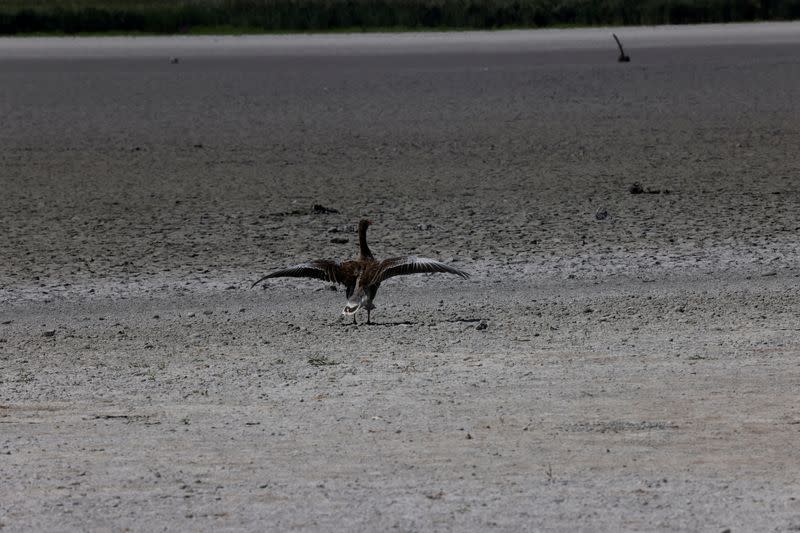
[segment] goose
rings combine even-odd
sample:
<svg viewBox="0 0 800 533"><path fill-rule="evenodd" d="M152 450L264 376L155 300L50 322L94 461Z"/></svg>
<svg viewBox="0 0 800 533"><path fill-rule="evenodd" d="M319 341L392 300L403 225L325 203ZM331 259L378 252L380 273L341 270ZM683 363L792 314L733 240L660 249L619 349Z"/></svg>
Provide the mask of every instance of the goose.
<svg viewBox="0 0 800 533"><path fill-rule="evenodd" d="M373 301L382 282L394 276L422 273L445 273L457 275L465 279L470 277L466 272L432 259L410 255L377 260L367 245L366 232L372 221L364 219L358 224L359 254L355 260L337 261L324 259L308 261L272 272L260 278L251 285L251 289L266 279L282 277L298 277L311 278L344 285L346 289L347 302L342 312L344 316L353 316L353 323L357 325L356 314L361 308L367 311L367 324L371 324L370 313L375 307Z"/></svg>
<svg viewBox="0 0 800 533"><path fill-rule="evenodd" d="M630 57L624 53L624 51L622 45L620 41L616 35L612 33L612 35L619 49L620 54L619 54L618 58L618 62L630 62Z"/></svg>

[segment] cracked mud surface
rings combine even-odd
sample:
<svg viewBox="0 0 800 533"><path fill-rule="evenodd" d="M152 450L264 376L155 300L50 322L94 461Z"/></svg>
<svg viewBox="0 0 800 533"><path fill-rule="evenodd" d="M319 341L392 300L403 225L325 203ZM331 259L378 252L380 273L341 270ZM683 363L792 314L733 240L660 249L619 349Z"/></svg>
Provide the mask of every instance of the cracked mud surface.
<svg viewBox="0 0 800 533"><path fill-rule="evenodd" d="M732 27L734 45L629 40L618 30L632 63L617 64L614 41L582 41L550 51L517 44L416 50L378 46L372 54L313 50L300 57L285 50L266 54L166 40L142 54L134 44L89 59L66 48L44 58L0 58L3 128L0 132L0 299L0 531L117 530L537 530L790 531L800 528L800 429L799 250L800 40L751 44ZM369 243L378 258L407 253L441 259L473 274L467 281L447 276L395 277L379 290L371 327L341 319L344 292L310 280L273 280L251 291L249 284L270 269L317 257L347 258L357 251L353 224L364 215L374 220ZM171 42L182 45L180 64L169 63ZM659 194L629 194L633 182ZM315 203L339 212L315 215Z"/></svg>

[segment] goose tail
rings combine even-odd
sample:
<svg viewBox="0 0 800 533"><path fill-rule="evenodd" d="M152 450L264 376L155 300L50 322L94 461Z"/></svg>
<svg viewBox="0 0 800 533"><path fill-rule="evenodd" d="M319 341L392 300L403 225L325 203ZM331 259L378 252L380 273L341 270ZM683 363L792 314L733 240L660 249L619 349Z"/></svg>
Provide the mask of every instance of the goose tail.
<svg viewBox="0 0 800 533"><path fill-rule="evenodd" d="M348 299L347 303L343 310L342 314L349 316L355 314L362 306L363 299L364 293L363 289L359 287Z"/></svg>
<svg viewBox="0 0 800 533"><path fill-rule="evenodd" d="M342 312L343 315L350 316L354 314L358 311L361 306L360 303L353 304L353 303L348 302L348 303L344 308Z"/></svg>

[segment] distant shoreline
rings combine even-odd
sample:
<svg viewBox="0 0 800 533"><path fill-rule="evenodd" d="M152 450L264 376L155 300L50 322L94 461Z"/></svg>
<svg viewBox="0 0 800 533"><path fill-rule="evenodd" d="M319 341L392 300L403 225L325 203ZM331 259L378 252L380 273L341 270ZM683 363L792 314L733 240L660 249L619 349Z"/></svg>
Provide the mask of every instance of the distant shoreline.
<svg viewBox="0 0 800 533"><path fill-rule="evenodd" d="M305 33L440 31L689 24L783 21L800 19L800 1L795 0L758 5L732 0L649 0L634 3L618 0L602 3L561 0L374 0L325 1L321 0L241 0L233 3L220 0L185 0L181 2L167 3L150 0L43 0L34 3L10 0L0 7L0 35L38 36L49 35L235 35Z"/></svg>
<svg viewBox="0 0 800 533"><path fill-rule="evenodd" d="M773 22L769 23L668 26L656 26L490 31L324 34L161 36L76 36L0 37L0 49L3 59L90 57L153 57L178 56L182 58L212 56L316 55L321 56L344 55L391 55L413 53L455 53L467 51L471 53L542 53L567 50L609 50L611 54L617 50L610 33L616 32L630 50L684 47L747 45L800 44L800 22Z"/></svg>

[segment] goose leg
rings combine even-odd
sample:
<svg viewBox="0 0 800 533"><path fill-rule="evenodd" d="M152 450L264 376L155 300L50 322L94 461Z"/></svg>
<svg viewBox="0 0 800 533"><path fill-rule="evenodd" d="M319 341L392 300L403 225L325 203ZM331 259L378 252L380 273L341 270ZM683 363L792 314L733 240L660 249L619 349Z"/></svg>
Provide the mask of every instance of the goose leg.
<svg viewBox="0 0 800 533"><path fill-rule="evenodd" d="M357 325L356 315L354 313L353 315L353 324L356 325Z"/></svg>
<svg viewBox="0 0 800 533"><path fill-rule="evenodd" d="M367 309L367 320L366 324L370 325L371 324L370 319L370 314L371 310L369 309Z"/></svg>

